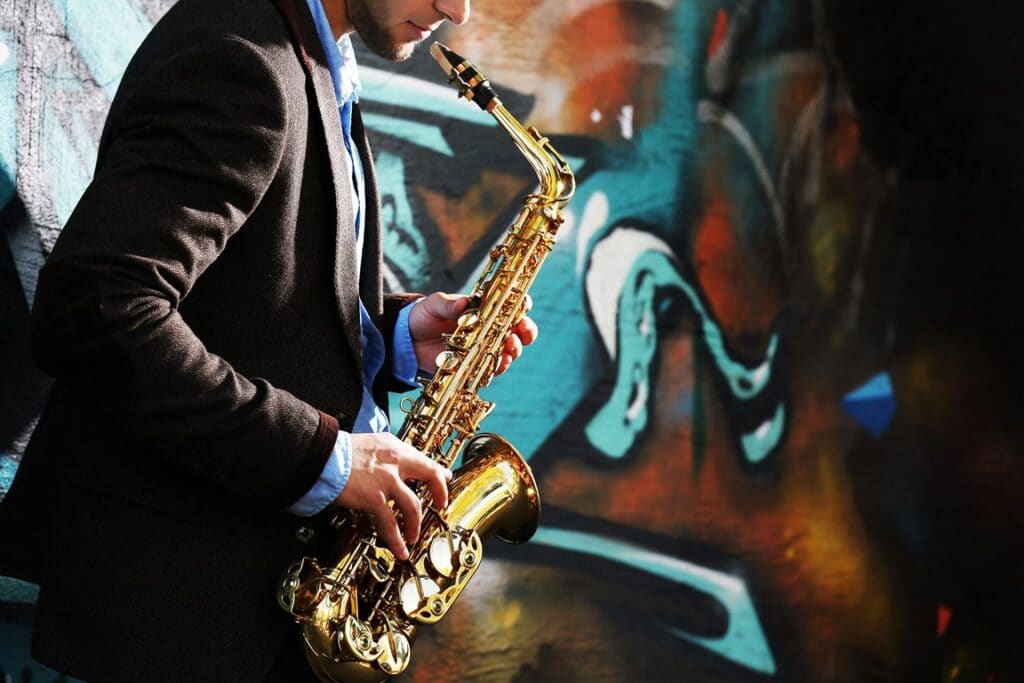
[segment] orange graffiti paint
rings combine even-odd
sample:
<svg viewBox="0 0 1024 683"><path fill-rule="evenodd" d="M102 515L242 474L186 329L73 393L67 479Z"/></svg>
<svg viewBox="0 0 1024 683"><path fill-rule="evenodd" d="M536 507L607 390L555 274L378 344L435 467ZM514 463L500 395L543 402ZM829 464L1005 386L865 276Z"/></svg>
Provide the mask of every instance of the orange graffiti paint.
<svg viewBox="0 0 1024 683"><path fill-rule="evenodd" d="M947 630L952 616L952 612L950 608L944 605L940 605L937 610L937 636L942 637Z"/></svg>
<svg viewBox="0 0 1024 683"><path fill-rule="evenodd" d="M500 224L499 219L502 213L530 188L530 178L499 171L483 170L478 182L467 189L462 197L449 197L421 186L415 187L428 213L442 235L447 254L447 265L457 265L475 245L486 240L488 233Z"/></svg>
<svg viewBox="0 0 1024 683"><path fill-rule="evenodd" d="M710 40L708 45L707 54L709 58L715 54L725 37L727 33L729 23L727 14L724 9L719 9L716 15L715 23Z"/></svg>
<svg viewBox="0 0 1024 683"><path fill-rule="evenodd" d="M699 284L707 299L714 317L731 340L750 334L760 335L768 331L782 303L774 282L765 278L765 262L771 262L771 254L746 241L739 233L738 220L740 200L730 194L725 181L719 178L718 171L709 169L704 180L703 210L695 228L692 246L692 260Z"/></svg>

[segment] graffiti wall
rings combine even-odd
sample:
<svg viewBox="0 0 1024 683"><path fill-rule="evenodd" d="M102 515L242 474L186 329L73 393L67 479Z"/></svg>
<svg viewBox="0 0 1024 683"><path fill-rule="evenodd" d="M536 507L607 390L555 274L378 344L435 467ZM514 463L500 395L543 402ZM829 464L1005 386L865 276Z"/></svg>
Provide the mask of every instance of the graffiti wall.
<svg viewBox="0 0 1024 683"><path fill-rule="evenodd" d="M471 22L440 37L484 68L512 111L547 134L576 170L578 186L556 247L532 292L542 339L484 396L498 405L484 426L514 442L538 475L544 507L540 530L526 547L487 546L488 559L453 614L420 635L407 681L1024 681L1024 508L1016 502L1024 483L1018 262L1024 255L1024 200L1021 12L1009 1L968 9L954 3L833 0L577 0L566 2L477 0ZM90 177L105 112L133 50L174 0L4 0L0 7L0 436L0 496L10 484L48 385L27 359L27 322L36 274ZM536 180L490 119L455 97L425 53L396 67L358 48L364 89L362 101L380 176L389 290L464 290ZM54 680L27 656L34 587L0 579L0 667L11 680Z"/></svg>

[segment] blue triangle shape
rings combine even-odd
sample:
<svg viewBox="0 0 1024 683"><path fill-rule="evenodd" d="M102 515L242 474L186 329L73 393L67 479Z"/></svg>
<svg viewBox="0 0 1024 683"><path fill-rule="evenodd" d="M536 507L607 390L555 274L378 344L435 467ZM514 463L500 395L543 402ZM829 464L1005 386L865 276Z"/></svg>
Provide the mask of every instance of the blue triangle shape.
<svg viewBox="0 0 1024 683"><path fill-rule="evenodd" d="M845 396L842 402L843 407L849 416L867 429L878 439L883 434L889 426L896 411L896 401L890 376L886 371L877 375L861 386Z"/></svg>

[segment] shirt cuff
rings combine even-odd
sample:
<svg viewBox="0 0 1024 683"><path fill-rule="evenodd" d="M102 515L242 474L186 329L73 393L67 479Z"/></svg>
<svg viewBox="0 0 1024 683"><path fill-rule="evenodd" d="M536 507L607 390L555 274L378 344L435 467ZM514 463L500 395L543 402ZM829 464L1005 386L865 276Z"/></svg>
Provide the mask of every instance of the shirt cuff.
<svg viewBox="0 0 1024 683"><path fill-rule="evenodd" d="M411 388L419 388L416 378L419 369L409 327L409 315L412 309L423 297L403 307L399 312L397 317L392 340L392 374L395 380L404 384Z"/></svg>
<svg viewBox="0 0 1024 683"><path fill-rule="evenodd" d="M343 431L339 431L332 451L316 483L305 495L288 508L288 512L305 517L310 517L320 512L336 499L347 483L351 470L352 450L350 433Z"/></svg>

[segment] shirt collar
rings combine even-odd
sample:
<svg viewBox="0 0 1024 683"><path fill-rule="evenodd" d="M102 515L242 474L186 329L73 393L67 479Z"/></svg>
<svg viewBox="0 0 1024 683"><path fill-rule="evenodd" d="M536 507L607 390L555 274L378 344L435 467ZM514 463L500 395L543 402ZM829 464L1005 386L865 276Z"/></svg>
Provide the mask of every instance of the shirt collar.
<svg viewBox="0 0 1024 683"><path fill-rule="evenodd" d="M339 72L340 78L340 87L341 95L340 100L342 104L352 98L354 102L358 102L362 87L358 72L358 67L353 46L350 36L345 35L336 44L341 59Z"/></svg>
<svg viewBox="0 0 1024 683"><path fill-rule="evenodd" d="M358 97L361 87L355 55L350 36L346 35L336 42L325 12L320 0L307 0L327 61L327 65L331 73L335 93L340 106L349 101L358 102Z"/></svg>

